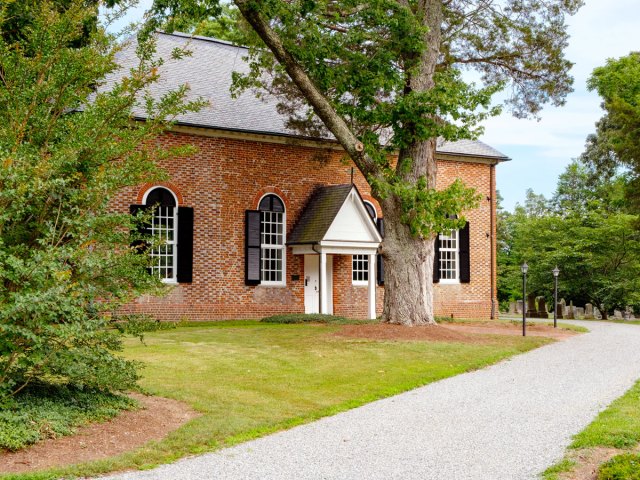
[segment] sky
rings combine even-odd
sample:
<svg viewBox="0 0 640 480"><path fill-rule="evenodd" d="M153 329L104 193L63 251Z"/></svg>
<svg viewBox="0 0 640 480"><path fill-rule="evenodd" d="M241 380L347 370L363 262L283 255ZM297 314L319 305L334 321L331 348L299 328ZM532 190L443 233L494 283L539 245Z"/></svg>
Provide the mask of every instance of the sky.
<svg viewBox="0 0 640 480"><path fill-rule="evenodd" d="M517 202L523 203L528 188L548 197L554 193L558 177L572 160L580 156L584 149L586 137L595 131L595 122L602 116L601 101L596 93L587 91L586 83L593 69L604 64L608 58L617 58L640 49L640 0L586 0L586 4L575 16L568 18L569 45L565 52L567 58L575 64L571 72L574 79L574 92L567 97L566 106L558 108L547 107L541 112L542 121L528 120L518 120L506 113L485 122L485 133L480 139L513 159L497 167L497 187L504 198L503 207L511 211Z"/></svg>
<svg viewBox="0 0 640 480"><path fill-rule="evenodd" d="M574 16L568 18L569 45L565 52L568 59L575 64L571 72L574 79L574 92L567 97L566 105L562 107L545 107L541 114L541 120L518 120L506 112L485 122L485 134L479 138L512 159L497 167L497 187L504 199L503 204L504 208L511 211L518 202L523 204L527 188L549 197L554 193L558 177L570 162L583 152L586 137L595 131L595 123L603 114L597 94L587 91L586 82L593 69L604 64L608 58L617 58L640 49L640 0L586 0L586 5ZM139 6L130 12L127 19L138 20L152 0L141 0Z"/></svg>

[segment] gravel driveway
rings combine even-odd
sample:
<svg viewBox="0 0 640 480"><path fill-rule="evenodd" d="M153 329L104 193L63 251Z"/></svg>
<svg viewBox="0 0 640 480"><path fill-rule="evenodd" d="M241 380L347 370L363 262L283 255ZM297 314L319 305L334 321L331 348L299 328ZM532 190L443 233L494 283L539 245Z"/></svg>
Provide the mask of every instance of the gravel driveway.
<svg viewBox="0 0 640 480"><path fill-rule="evenodd" d="M597 413L622 394L640 377L640 326L588 322L591 332L529 352L485 369L457 376L346 412L218 452L182 460L153 470L127 473L106 478L126 480L153 479L181 480L186 479L365 479L512 480L537 478L540 472L562 457L572 435L583 429Z"/></svg>

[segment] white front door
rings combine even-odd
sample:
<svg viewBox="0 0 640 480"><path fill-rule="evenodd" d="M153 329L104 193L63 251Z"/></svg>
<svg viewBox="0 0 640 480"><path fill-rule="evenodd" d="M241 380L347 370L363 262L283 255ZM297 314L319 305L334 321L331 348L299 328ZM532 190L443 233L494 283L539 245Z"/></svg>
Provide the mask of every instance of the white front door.
<svg viewBox="0 0 640 480"><path fill-rule="evenodd" d="M304 255L304 289L305 311L306 314L315 314L319 313L320 298L319 265L319 255Z"/></svg>
<svg viewBox="0 0 640 480"><path fill-rule="evenodd" d="M304 285L305 307L305 314L320 313L320 280L319 275L320 271L319 267L320 255L304 255ZM327 295L327 306L329 314L333 314L333 255L327 255L327 262L326 269L327 279L326 283Z"/></svg>

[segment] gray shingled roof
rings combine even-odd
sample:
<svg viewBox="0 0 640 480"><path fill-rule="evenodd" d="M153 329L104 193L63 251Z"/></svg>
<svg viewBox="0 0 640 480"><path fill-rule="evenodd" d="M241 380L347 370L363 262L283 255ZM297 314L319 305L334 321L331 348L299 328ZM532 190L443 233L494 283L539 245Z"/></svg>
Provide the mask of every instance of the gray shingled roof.
<svg viewBox="0 0 640 480"><path fill-rule="evenodd" d="M231 96L230 91L232 72L248 72L248 66L243 57L247 56L247 49L226 42L205 37L194 36L177 33L169 34L158 32L157 54L166 61L159 69L160 81L151 87L151 93L155 96L159 96L184 84L190 87L190 98L203 98L209 101L211 105L197 112L185 114L177 118L179 124L224 130L300 137L299 133L286 127L286 117L277 112L277 100L266 93L263 98L257 98L253 92L247 91L234 100ZM455 142L439 142L437 150L442 153L470 156L489 157L505 160L509 157L479 141L463 140ZM136 65L137 61L132 44L118 55L117 60L122 67L128 69ZM192 54L179 60L170 58L172 50L186 47ZM133 112L142 118L143 112Z"/></svg>
<svg viewBox="0 0 640 480"><path fill-rule="evenodd" d="M301 244L310 244L320 242L324 237L354 185L348 184L343 185L337 185L320 187L313 193L300 218L288 238L287 245Z"/></svg>

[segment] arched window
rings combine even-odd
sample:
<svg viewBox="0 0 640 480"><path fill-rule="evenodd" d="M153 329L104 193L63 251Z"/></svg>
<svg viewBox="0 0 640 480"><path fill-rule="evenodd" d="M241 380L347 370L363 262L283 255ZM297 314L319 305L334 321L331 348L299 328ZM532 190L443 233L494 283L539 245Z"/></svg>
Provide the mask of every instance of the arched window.
<svg viewBox="0 0 640 480"><path fill-rule="evenodd" d="M285 265L286 257L285 253L286 231L285 208L284 203L276 194L268 194L261 199L259 205L261 224L261 252L262 256L261 273L261 283L266 285L271 284L285 284Z"/></svg>
<svg viewBox="0 0 640 480"><path fill-rule="evenodd" d="M169 189L162 187L154 187L147 191L143 198L144 205L154 208L150 232L154 240L154 247L150 252L153 262L151 267L153 274L157 275L163 282L172 283L177 282L177 243L178 233L177 210L177 200L174 194Z"/></svg>
<svg viewBox="0 0 640 480"><path fill-rule="evenodd" d="M367 211L373 220L375 222L377 218L377 212L375 207L370 201L364 200L364 205L367 210Z"/></svg>
<svg viewBox="0 0 640 480"><path fill-rule="evenodd" d="M355 285L368 285L369 269L369 262L368 255L357 254L352 256L352 283ZM377 212L374 205L370 201L364 200L363 203L368 213L375 223L377 219Z"/></svg>

